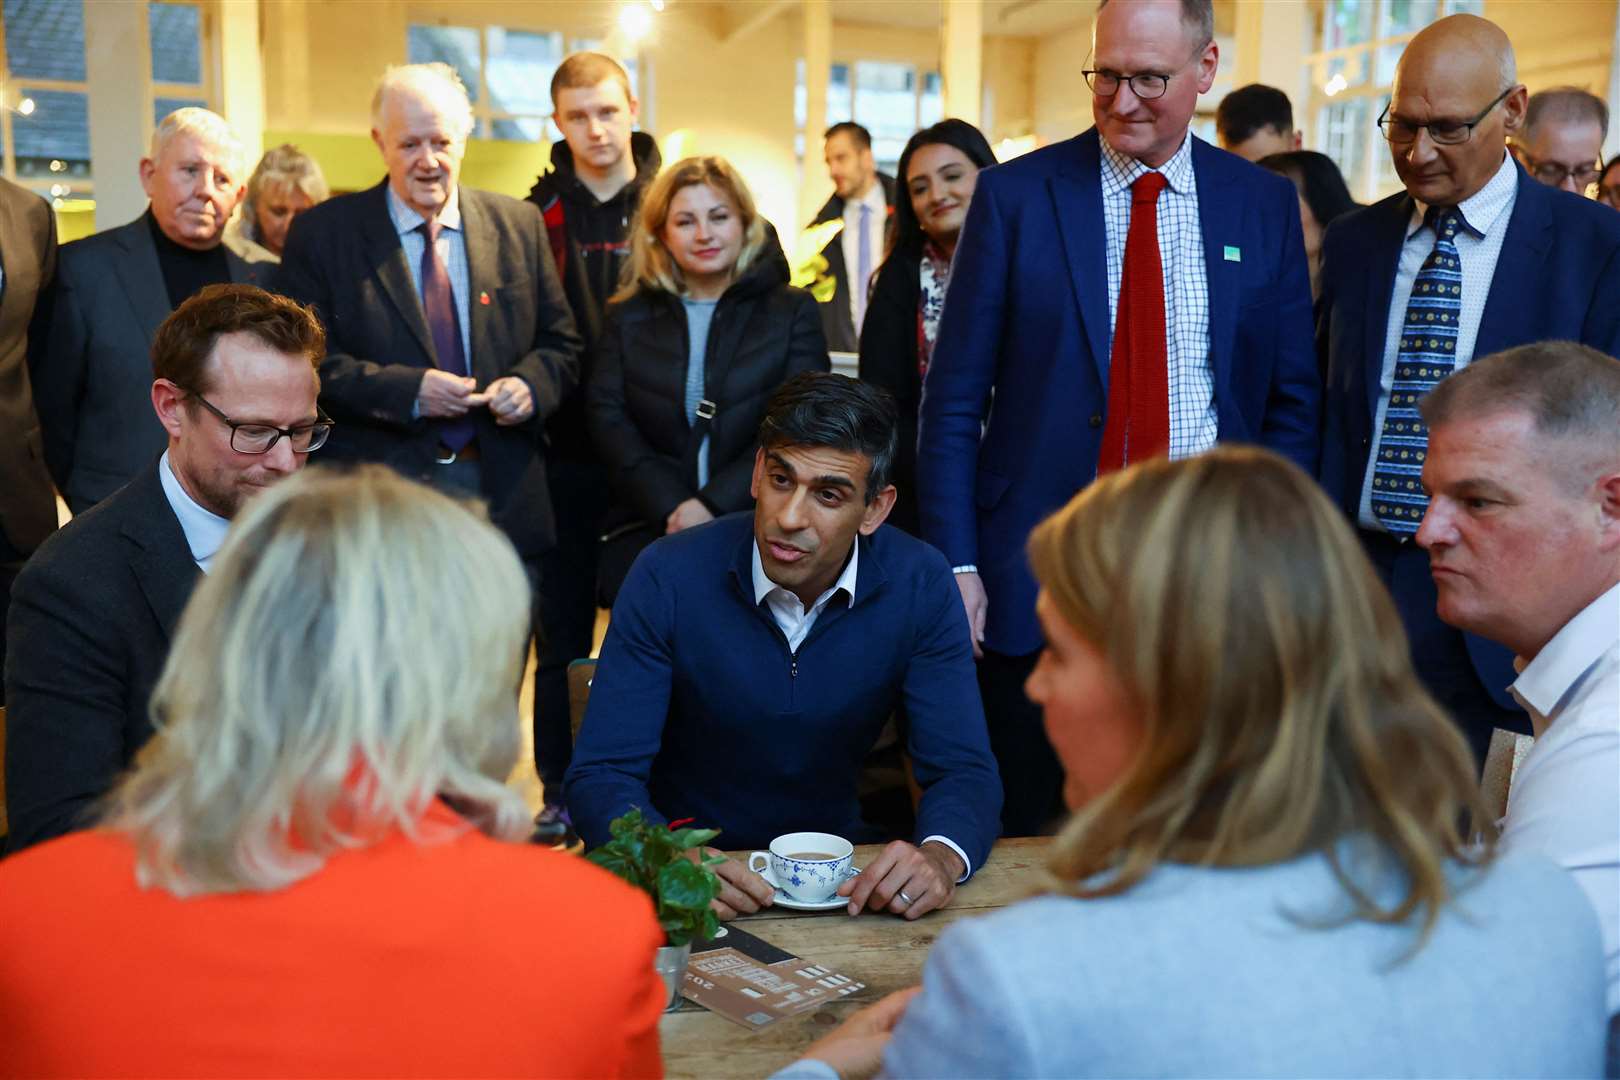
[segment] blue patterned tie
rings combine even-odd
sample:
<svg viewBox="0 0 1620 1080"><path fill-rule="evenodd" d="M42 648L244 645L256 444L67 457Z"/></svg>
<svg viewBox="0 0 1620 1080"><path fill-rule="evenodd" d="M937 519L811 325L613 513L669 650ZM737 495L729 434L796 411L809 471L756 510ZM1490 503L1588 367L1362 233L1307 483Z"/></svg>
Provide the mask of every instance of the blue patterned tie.
<svg viewBox="0 0 1620 1080"><path fill-rule="evenodd" d="M1436 232L1436 244L1416 276L1401 331L1392 388L1380 436L1371 497L1373 514L1389 533L1404 540L1416 533L1428 504L1419 480L1426 453L1428 432L1417 407L1418 401L1455 368L1463 276L1454 238L1459 229L1467 226L1459 209L1430 208L1427 222Z"/></svg>

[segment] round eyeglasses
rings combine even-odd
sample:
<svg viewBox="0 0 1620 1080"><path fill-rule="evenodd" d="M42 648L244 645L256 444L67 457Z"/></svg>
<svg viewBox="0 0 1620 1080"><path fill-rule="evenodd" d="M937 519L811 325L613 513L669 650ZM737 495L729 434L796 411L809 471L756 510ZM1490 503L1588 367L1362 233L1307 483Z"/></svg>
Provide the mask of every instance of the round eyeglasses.
<svg viewBox="0 0 1620 1080"><path fill-rule="evenodd" d="M280 438L286 437L295 453L308 453L323 446L335 423L317 407L318 420L314 423L285 428L259 423L235 421L197 392L188 390L188 395L197 401L231 430L230 445L235 452L246 454L263 454L269 452Z"/></svg>

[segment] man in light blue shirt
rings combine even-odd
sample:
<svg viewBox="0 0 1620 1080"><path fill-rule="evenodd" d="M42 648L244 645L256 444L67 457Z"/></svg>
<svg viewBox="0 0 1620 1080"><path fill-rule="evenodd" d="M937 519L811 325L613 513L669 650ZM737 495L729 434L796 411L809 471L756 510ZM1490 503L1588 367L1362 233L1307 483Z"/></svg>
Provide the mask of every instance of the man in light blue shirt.
<svg viewBox="0 0 1620 1080"><path fill-rule="evenodd" d="M72 521L43 544L18 576L8 625L6 803L12 851L88 824L87 815L153 732L147 700L166 661L170 639L200 571L206 572L232 518L256 492L303 467L333 426L317 407L319 358L325 353L325 331L309 309L249 285L211 285L183 303L159 328L153 340L152 406L167 437L167 448L123 488Z"/></svg>

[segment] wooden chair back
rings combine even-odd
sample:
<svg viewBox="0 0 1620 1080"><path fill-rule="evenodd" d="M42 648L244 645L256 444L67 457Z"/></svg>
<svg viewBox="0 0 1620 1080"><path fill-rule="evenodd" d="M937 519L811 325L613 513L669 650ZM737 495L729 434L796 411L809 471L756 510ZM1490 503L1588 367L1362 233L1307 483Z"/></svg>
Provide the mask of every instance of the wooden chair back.
<svg viewBox="0 0 1620 1080"><path fill-rule="evenodd" d="M590 691L598 660L591 658L575 659L569 664L566 672L570 710L571 737L576 743L586 712Z"/></svg>

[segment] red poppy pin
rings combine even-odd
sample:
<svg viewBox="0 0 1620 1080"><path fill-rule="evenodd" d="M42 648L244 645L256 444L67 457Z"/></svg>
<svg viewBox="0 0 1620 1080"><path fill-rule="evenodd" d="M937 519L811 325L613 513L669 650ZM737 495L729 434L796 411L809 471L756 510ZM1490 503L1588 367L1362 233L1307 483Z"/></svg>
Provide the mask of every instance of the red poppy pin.
<svg viewBox="0 0 1620 1080"><path fill-rule="evenodd" d="M492 303L490 297L487 291L481 291L479 295L479 303L484 306L488 306Z"/></svg>

